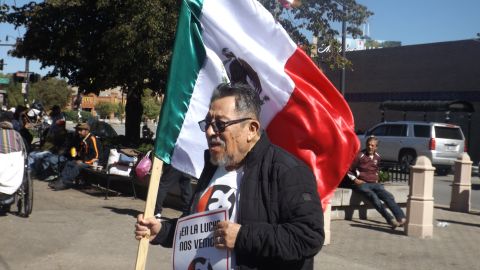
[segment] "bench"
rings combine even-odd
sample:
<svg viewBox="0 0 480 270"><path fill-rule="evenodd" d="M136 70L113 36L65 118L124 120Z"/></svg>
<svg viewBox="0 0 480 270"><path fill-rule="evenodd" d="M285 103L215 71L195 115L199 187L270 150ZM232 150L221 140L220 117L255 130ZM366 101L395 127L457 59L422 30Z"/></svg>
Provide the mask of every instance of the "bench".
<svg viewBox="0 0 480 270"><path fill-rule="evenodd" d="M367 219L367 216L373 216L378 217L380 215L366 199L360 194L348 188L337 188L331 200L331 219L352 219L356 211L358 212L358 218L363 219ZM393 194L396 201L402 208L406 207L409 191L409 186L405 183L390 183L386 182L384 186L386 190Z"/></svg>
<svg viewBox="0 0 480 270"><path fill-rule="evenodd" d="M330 244L331 240L331 220L346 219L352 219L356 210L357 211L360 219L367 219L367 216L375 216L376 217L381 216L363 196L349 188L338 187L336 190L330 201L331 203L329 208L328 206L324 213L324 220L325 240L324 245ZM409 192L409 186L405 183L385 183L384 186L386 190L392 193L400 207L405 208Z"/></svg>
<svg viewBox="0 0 480 270"><path fill-rule="evenodd" d="M105 190L105 200L108 200L108 195L110 190L110 186L111 182L129 182L131 185L134 200L137 198L135 185L137 181L135 176L133 172L130 176L125 176L113 174L108 173L108 169L97 170L91 167L82 170L81 176L84 180L84 181L92 184L96 182L99 185L98 181L94 181L96 180L103 179L106 185ZM90 177L87 176L93 176L93 179Z"/></svg>

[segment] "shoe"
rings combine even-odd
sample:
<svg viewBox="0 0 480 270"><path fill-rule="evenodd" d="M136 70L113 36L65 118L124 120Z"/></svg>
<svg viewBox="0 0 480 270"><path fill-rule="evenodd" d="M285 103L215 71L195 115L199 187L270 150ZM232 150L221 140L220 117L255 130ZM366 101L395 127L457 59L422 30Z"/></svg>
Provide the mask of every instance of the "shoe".
<svg viewBox="0 0 480 270"><path fill-rule="evenodd" d="M15 198L14 194L6 194L0 193L0 206L5 206L10 205L14 202Z"/></svg>
<svg viewBox="0 0 480 270"><path fill-rule="evenodd" d="M69 186L64 184L63 181L60 181L56 183L53 188L56 191L65 190L70 188Z"/></svg>
<svg viewBox="0 0 480 270"><path fill-rule="evenodd" d="M391 227L392 230L394 230L398 227L400 226L400 223L396 221L398 220L392 219L391 219L389 223Z"/></svg>
<svg viewBox="0 0 480 270"><path fill-rule="evenodd" d="M406 218L401 218L403 219L398 220L399 227L403 227L406 223L407 219L406 221Z"/></svg>
<svg viewBox="0 0 480 270"><path fill-rule="evenodd" d="M51 175L49 176L42 181L51 182L55 182L53 181L57 180L58 177L55 175Z"/></svg>
<svg viewBox="0 0 480 270"><path fill-rule="evenodd" d="M62 181L60 179L56 179L58 180L51 181L48 183L48 187L52 188L53 189L54 189L56 184Z"/></svg>
<svg viewBox="0 0 480 270"><path fill-rule="evenodd" d="M4 206L0 205L0 216L6 216L9 211L10 211L9 207L9 205L7 210L7 206Z"/></svg>

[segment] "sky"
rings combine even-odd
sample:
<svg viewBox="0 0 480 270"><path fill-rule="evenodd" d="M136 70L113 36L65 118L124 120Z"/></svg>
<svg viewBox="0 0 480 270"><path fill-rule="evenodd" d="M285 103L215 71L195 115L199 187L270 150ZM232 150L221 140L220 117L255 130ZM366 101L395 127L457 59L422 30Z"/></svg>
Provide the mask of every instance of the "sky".
<svg viewBox="0 0 480 270"><path fill-rule="evenodd" d="M480 0L363 0L356 1L365 6L375 14L368 21L370 37L376 40L402 41L402 45L411 45L469 39L476 38L476 34L480 32ZM0 58L4 59L6 65L2 73L11 73L25 70L25 59L18 59L8 56L7 51L12 48L6 46L0 46ZM24 29L15 30L12 26L0 23L0 44L9 43L17 37L21 37L25 33ZM38 61L30 61L30 71L45 75L50 69L39 70L41 65ZM1 3L22 5L30 1L16 0L0 0ZM5 42L8 34L9 41Z"/></svg>

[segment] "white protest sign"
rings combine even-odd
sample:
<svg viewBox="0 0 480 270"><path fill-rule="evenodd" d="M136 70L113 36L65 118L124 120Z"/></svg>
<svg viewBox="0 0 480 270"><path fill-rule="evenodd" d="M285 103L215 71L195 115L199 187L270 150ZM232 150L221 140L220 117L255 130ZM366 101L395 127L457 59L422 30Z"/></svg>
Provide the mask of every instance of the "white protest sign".
<svg viewBox="0 0 480 270"><path fill-rule="evenodd" d="M184 217L178 220L176 228L173 246L173 269L177 270L194 269L198 269L227 270L231 269L230 260L230 252L226 249L219 249L214 246L214 230L218 222L228 220L228 209L224 208L198 213Z"/></svg>

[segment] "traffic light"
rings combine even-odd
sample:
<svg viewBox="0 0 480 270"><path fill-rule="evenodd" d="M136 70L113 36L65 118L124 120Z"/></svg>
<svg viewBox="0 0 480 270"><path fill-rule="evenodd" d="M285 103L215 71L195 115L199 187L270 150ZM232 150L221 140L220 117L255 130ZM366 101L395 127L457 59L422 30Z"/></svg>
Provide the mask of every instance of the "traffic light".
<svg viewBox="0 0 480 270"><path fill-rule="evenodd" d="M36 73L31 73L29 79L29 80L31 83L35 83L39 81L41 79L41 75Z"/></svg>
<svg viewBox="0 0 480 270"><path fill-rule="evenodd" d="M3 70L4 64L4 59L0 59L0 70Z"/></svg>

